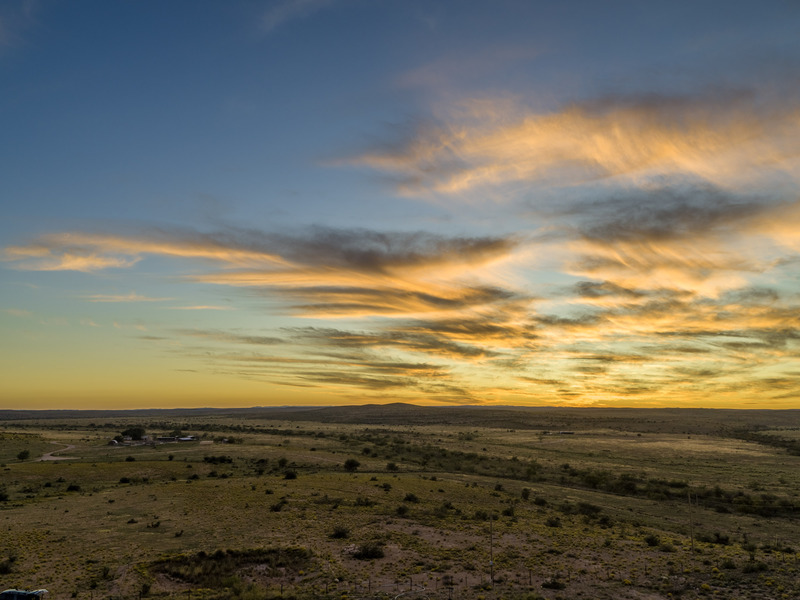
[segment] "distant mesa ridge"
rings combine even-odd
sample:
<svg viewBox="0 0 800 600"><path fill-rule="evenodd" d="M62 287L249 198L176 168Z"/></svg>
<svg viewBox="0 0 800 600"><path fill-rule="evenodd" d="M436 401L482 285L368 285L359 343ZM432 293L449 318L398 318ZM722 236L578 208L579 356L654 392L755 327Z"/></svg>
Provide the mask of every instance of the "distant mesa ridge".
<svg viewBox="0 0 800 600"><path fill-rule="evenodd" d="M444 425L550 431L579 431L603 429L627 430L639 432L686 433L718 433L752 426L767 428L781 427L800 418L800 410L669 408L528 407L518 406L422 406L399 402L395 403L337 406L297 406L230 408L191 408L116 410L0 410L0 421L78 418L86 419L187 417L228 415L243 420L272 420L403 426Z"/></svg>

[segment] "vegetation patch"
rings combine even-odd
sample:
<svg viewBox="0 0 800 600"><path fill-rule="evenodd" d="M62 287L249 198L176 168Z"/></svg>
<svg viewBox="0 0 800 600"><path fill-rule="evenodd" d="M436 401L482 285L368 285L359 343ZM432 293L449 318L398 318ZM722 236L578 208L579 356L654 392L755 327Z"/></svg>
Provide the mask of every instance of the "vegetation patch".
<svg viewBox="0 0 800 600"><path fill-rule="evenodd" d="M202 551L194 554L181 554L172 556L153 562L150 566L151 573L165 575L174 580L193 585L214 589L230 587L233 578L238 577L247 572L257 572L265 577L283 577L289 574L295 575L301 571L308 568L312 559L312 554L308 549L297 547L275 548L236 550L218 550L210 554Z"/></svg>

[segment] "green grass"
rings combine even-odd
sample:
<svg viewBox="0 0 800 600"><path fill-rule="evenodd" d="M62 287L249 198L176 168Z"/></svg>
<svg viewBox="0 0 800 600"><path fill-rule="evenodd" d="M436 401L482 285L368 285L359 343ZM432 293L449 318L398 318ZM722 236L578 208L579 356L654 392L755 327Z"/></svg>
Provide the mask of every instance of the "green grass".
<svg viewBox="0 0 800 600"><path fill-rule="evenodd" d="M33 433L18 431L5 431L0 433L0 463L10 463L23 462L18 456L21 452L26 451L30 454L30 458L23 460L34 460L45 453L57 449L59 446L52 444L37 433Z"/></svg>

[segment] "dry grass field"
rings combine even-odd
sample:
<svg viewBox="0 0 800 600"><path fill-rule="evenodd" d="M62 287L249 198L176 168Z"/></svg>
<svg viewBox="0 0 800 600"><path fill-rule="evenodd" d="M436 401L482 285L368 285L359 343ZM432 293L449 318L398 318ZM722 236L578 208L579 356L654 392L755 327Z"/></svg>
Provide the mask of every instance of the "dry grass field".
<svg viewBox="0 0 800 600"><path fill-rule="evenodd" d="M753 599L800 598L800 456L794 453L800 414L735 411L637 411L445 409L395 406L294 411L278 410L68 414L4 413L0 431L0 574L2 587L48 588L51 598L328 598L641 599L693 598ZM108 444L113 437L139 426L152 438L178 431L198 437L190 442Z"/></svg>

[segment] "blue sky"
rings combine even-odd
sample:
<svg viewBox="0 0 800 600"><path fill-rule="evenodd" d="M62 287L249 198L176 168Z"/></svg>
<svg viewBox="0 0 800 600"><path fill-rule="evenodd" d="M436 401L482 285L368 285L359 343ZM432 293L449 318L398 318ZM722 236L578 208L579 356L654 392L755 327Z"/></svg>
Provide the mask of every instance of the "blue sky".
<svg viewBox="0 0 800 600"><path fill-rule="evenodd" d="M0 406L46 408L306 404L407 401L423 403L777 407L799 406L798 155L800 148L800 7L794 2L629 2L284 0L272 2L5 2L0 7L0 173L3 213L0 229Z"/></svg>

